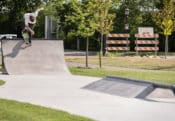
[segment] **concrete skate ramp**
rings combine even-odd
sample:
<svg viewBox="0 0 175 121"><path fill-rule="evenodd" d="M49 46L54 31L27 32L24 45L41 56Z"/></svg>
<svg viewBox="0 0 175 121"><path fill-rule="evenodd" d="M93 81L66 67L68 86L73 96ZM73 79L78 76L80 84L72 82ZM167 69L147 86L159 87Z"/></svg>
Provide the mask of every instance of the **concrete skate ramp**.
<svg viewBox="0 0 175 121"><path fill-rule="evenodd" d="M133 80L125 78L117 77L106 77L98 81L92 83L84 87L86 89L102 92L114 95L126 97L145 98L143 97L147 96L150 92L154 91L152 90L154 89L152 84L145 83L139 82L137 82Z"/></svg>
<svg viewBox="0 0 175 121"><path fill-rule="evenodd" d="M63 45L63 41L59 40L33 40L32 42L32 46L26 46L25 43L24 44L22 40L4 40L3 43L3 49L4 65L6 70L8 74L13 75L44 75L42 74L50 75L65 74L69 73L69 72L65 63L64 56Z"/></svg>

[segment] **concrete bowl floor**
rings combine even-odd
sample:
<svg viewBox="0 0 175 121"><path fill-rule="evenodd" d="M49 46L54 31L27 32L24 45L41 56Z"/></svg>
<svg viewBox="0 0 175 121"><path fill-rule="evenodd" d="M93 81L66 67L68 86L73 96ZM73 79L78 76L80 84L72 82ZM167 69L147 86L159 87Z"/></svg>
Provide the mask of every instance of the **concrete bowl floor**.
<svg viewBox="0 0 175 121"><path fill-rule="evenodd" d="M164 120L170 121L174 121L175 117L174 113L175 111L175 103L158 102L142 100L134 98L129 98L111 95L107 94L83 89L82 87L98 80L99 78L79 76L67 75L61 74L56 76L30 75L25 75L21 76L15 75L0 75L0 78L6 81L6 84L0 87L0 98L10 99L34 104L63 110L71 113L80 115L88 117L100 121L166 121Z"/></svg>

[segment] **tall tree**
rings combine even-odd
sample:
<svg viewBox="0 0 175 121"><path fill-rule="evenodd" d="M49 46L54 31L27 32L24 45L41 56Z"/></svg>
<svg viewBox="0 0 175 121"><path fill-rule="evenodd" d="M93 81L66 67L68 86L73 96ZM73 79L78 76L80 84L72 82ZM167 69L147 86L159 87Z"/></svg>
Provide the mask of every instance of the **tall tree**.
<svg viewBox="0 0 175 121"><path fill-rule="evenodd" d="M113 19L115 18L115 14L113 13L111 13L109 12L111 8L114 1L110 0L94 0L95 3L94 4L96 5L96 9L95 12L96 10L97 21L98 26L97 31L100 32L101 35L100 40L100 47L99 60L99 64L100 68L102 67L101 58L103 50L103 36L111 31L113 26L112 27L113 23ZM115 2L116 4L116 1Z"/></svg>
<svg viewBox="0 0 175 121"><path fill-rule="evenodd" d="M162 4L161 8L157 11L156 11L152 14L153 18L153 19L158 26L162 29L162 32L165 36L166 37L165 42L165 59L168 52L169 47L168 46L168 36L172 34L173 31L175 31L175 25L174 27L175 23L175 1L173 0L163 0L162 3Z"/></svg>
<svg viewBox="0 0 175 121"><path fill-rule="evenodd" d="M76 0L72 0L73 4L74 12L70 15L66 16L66 21L75 25L74 28L72 28L68 34L70 36L75 36L82 37L86 38L86 69L88 66L88 55L89 41L89 37L93 35L97 27L95 13L94 15L94 10L96 6L94 5L93 1L89 1L91 0L81 2Z"/></svg>

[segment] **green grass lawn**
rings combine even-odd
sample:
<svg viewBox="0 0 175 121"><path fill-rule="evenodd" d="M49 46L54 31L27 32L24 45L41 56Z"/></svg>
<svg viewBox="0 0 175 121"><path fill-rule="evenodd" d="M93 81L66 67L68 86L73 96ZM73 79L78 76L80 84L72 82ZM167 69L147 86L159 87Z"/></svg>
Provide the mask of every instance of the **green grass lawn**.
<svg viewBox="0 0 175 121"><path fill-rule="evenodd" d="M6 83L4 82L6 81L0 80L0 81L0 86Z"/></svg>
<svg viewBox="0 0 175 121"><path fill-rule="evenodd" d="M98 77L113 76L117 76L130 78L142 80L146 80L156 82L160 82L164 83L173 84L174 86L175 82L175 72L173 71L143 71L120 70L116 70L100 68L89 69L74 67L69 67L70 70L72 74L79 75L91 76Z"/></svg>
<svg viewBox="0 0 175 121"><path fill-rule="evenodd" d="M4 99L0 99L0 121L93 121L93 120L78 116L74 115L61 111L56 110L43 107L29 104L27 103L22 103L14 101Z"/></svg>
<svg viewBox="0 0 175 121"><path fill-rule="evenodd" d="M138 68L143 69L152 70L175 71L175 58L171 59L158 58L140 57L133 56L135 57L128 56L124 57L119 56L121 57L102 57L102 66L124 67L127 68ZM85 64L85 57L83 56L66 56L65 58L67 62L73 62ZM98 56L89 56L89 64L92 64L99 65L99 60Z"/></svg>

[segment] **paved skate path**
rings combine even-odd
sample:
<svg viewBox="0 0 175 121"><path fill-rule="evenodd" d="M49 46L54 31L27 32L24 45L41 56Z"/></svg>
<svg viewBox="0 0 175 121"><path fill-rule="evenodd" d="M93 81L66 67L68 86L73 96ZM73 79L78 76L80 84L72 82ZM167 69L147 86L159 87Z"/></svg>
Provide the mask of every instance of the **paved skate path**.
<svg viewBox="0 0 175 121"><path fill-rule="evenodd" d="M0 97L3 98L16 100L24 102L28 102L34 104L50 107L52 108L64 110L74 114L76 114L88 117L101 121L149 121L147 120L154 121L174 121L175 117L174 113L175 111L175 103L166 103L145 101L132 98L127 98L116 96L106 94L82 89L84 86L95 81L100 80L97 78L77 76L64 76L62 75L54 76L9 76L1 75L0 78L6 80L7 82L5 85L0 87Z"/></svg>

